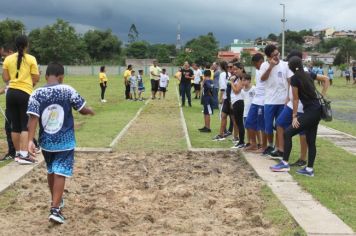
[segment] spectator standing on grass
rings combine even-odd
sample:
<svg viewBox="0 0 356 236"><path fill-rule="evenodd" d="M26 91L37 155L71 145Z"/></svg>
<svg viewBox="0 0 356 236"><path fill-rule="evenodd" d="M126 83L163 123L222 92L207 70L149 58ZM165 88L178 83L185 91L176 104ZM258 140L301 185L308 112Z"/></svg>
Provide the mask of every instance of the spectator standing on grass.
<svg viewBox="0 0 356 236"><path fill-rule="evenodd" d="M192 106L191 101L191 82L194 78L194 73L190 66L188 62L185 62L182 69L181 68L181 73L180 88L182 100L182 107L186 106L185 105L185 100L187 96L187 98L189 107L191 107Z"/></svg>
<svg viewBox="0 0 356 236"><path fill-rule="evenodd" d="M244 101L244 103L243 120L244 128L246 128L246 121L249 111L251 107L252 101L255 96L255 86L252 85L251 80L251 75L249 74L245 74L245 75L242 79L243 86L244 86L241 92L242 92L242 96ZM247 142L245 146L243 147L245 148L249 147L251 144L251 138L248 132L246 132L247 134Z"/></svg>
<svg viewBox="0 0 356 236"><path fill-rule="evenodd" d="M101 66L100 68L99 79L101 91L101 102L103 103L108 102L105 99L105 93L107 86L108 79L107 79L105 66Z"/></svg>
<svg viewBox="0 0 356 236"><path fill-rule="evenodd" d="M137 101L137 78L135 74L135 72L133 69L131 72L130 80L129 78L130 88L130 100Z"/></svg>
<svg viewBox="0 0 356 236"><path fill-rule="evenodd" d="M213 92L213 82L211 79L211 71L208 69L204 71L203 85L202 98L203 111L204 117L204 127L198 130L201 132L205 133L209 133L211 132L210 121L210 117L213 113L213 106L212 108L213 98L212 94Z"/></svg>
<svg viewBox="0 0 356 236"><path fill-rule="evenodd" d="M16 43L17 52L5 58L3 65L3 80L9 84L6 96L6 107L8 114L8 119L12 127L11 134L13 143L16 151L15 158L20 164L30 164L35 163L35 159L29 156L28 151L28 130L27 125L28 121L28 117L26 113L28 105L28 101L30 96L33 91L33 88L39 80L39 72L36 58L29 54L27 54L28 40L26 36L22 35L16 38Z"/></svg>
<svg viewBox="0 0 356 236"><path fill-rule="evenodd" d="M166 69L162 69L162 72L160 73L159 88L159 99L161 99L163 94L163 99L165 99L165 95L167 90L167 88L169 84L169 77L166 73Z"/></svg>
<svg viewBox="0 0 356 236"><path fill-rule="evenodd" d="M159 66L158 68L157 61L158 60L153 60L153 64L154 65L150 66L149 72L150 70L151 87L151 89L152 97L150 98L155 99L156 97L156 93L158 92L159 86L159 81L161 70Z"/></svg>
<svg viewBox="0 0 356 236"><path fill-rule="evenodd" d="M352 67L353 79L353 84L356 84L356 62L354 62Z"/></svg>
<svg viewBox="0 0 356 236"><path fill-rule="evenodd" d="M349 68L347 67L344 72L344 74L346 81L346 85L349 84L350 84L350 78L351 76Z"/></svg>
<svg viewBox="0 0 356 236"><path fill-rule="evenodd" d="M125 94L125 99L128 100L130 99L130 85L129 80L131 76L132 66L133 65L128 65L128 66L124 73L124 78Z"/></svg>
<svg viewBox="0 0 356 236"><path fill-rule="evenodd" d="M331 86L334 78L334 72L331 65L330 65L328 69L328 76L330 84Z"/></svg>
<svg viewBox="0 0 356 236"><path fill-rule="evenodd" d="M64 207L63 195L66 177L71 177L73 173L74 153L74 149L76 144L74 134L74 121L72 113L72 107L81 114L86 115L94 115L93 111L85 106L85 101L72 87L62 84L64 77L64 70L63 66L57 63L51 63L47 66L46 75L47 84L40 88L36 89L29 99L27 114L29 115L29 120L28 150L31 155L35 156L35 144L32 142L36 132L37 123L40 123L39 136L39 141L45 161L47 165L47 173L48 184L50 189L52 201L50 211L49 220L60 224L64 223L64 218L60 210Z"/></svg>
<svg viewBox="0 0 356 236"><path fill-rule="evenodd" d="M268 61L264 62L261 66L261 80L265 82L264 121L265 119L265 132L267 136L268 142L268 146L263 154L268 155L274 150L273 139L273 130L275 121L281 113L283 109L288 98L288 81L293 75L292 71L288 67L288 63L284 61L280 60L280 54L276 46L270 44L266 46L265 51ZM276 138L276 145L278 148L278 138Z"/></svg>
<svg viewBox="0 0 356 236"><path fill-rule="evenodd" d="M143 70L139 70L138 72L139 72L137 77L138 89L138 97L139 101L143 101L144 100L143 95L143 94L145 90L143 79Z"/></svg>
<svg viewBox="0 0 356 236"><path fill-rule="evenodd" d="M202 72L198 65L194 63L193 62L192 69L193 67L194 77L194 85L195 99L200 99L201 89Z"/></svg>
<svg viewBox="0 0 356 236"><path fill-rule="evenodd" d="M278 164L270 167L271 170L275 172L285 172L290 170L289 159L292 147L292 137L302 131L305 131L308 148L308 162L306 167L297 171L298 174L313 177L314 175L314 163L316 155L316 140L318 125L321 118L321 108L314 83L315 78L321 78L322 86L323 86L322 95L325 96L329 85L329 80L324 77L317 77L317 76L313 79L309 73L304 71L302 59L297 56L294 56L289 59L289 68L292 70L294 74L291 79L291 83L293 96L293 111L292 115L293 119L292 123L284 132L284 149L283 160ZM304 113L298 115L298 104L299 100L302 102Z"/></svg>
<svg viewBox="0 0 356 236"><path fill-rule="evenodd" d="M212 105L214 109L219 109L219 79L220 73L218 64L215 61L212 65L211 69L213 72L213 86L214 84L213 91L213 103Z"/></svg>

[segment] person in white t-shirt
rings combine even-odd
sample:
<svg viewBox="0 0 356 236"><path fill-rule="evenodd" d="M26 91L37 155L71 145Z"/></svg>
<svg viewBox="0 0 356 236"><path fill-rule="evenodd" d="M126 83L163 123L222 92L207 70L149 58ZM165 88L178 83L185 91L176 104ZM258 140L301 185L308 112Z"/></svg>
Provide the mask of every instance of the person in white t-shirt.
<svg viewBox="0 0 356 236"><path fill-rule="evenodd" d="M261 53L256 53L252 58L252 63L256 69L255 80L256 80L255 95L254 97L246 119L245 126L248 132L248 136L250 137L250 141L251 145L245 148L245 151L253 151L261 153L267 148L267 139L265 134L264 111L265 89L265 82L261 80L261 72L260 70L261 66L264 62L264 57ZM257 137L257 142L255 141Z"/></svg>
<svg viewBox="0 0 356 236"><path fill-rule="evenodd" d="M265 132L267 136L269 145L266 149L263 154L268 155L274 150L273 143L273 129L275 120L277 119L280 113L281 113L288 98L288 81L293 75L292 71L289 68L287 62L283 61L279 58L280 54L276 46L272 45L267 45L265 49L265 53L269 61L264 62L261 66L261 80L265 82L265 103L264 108L265 128ZM276 146L278 146L278 139L276 139Z"/></svg>
<svg viewBox="0 0 356 236"><path fill-rule="evenodd" d="M198 65L194 63L193 64L192 66L194 74L194 79L193 81L194 85L195 99L199 99L201 95L201 86L202 76L202 72Z"/></svg>
<svg viewBox="0 0 356 236"><path fill-rule="evenodd" d="M243 88L241 92L244 102L244 106L243 119L244 125L246 122L246 121L252 102L253 99L255 95L255 85L254 87L251 83L251 76L250 74L246 74L242 79ZM251 144L251 138L248 134L248 132L246 132L247 134L247 142L245 146L245 148L249 147Z"/></svg>
<svg viewBox="0 0 356 236"><path fill-rule="evenodd" d="M162 69L162 73L160 74L159 87L159 98L157 99L161 99L163 93L163 100L165 97L165 93L166 93L169 82L169 77L166 73L166 69Z"/></svg>

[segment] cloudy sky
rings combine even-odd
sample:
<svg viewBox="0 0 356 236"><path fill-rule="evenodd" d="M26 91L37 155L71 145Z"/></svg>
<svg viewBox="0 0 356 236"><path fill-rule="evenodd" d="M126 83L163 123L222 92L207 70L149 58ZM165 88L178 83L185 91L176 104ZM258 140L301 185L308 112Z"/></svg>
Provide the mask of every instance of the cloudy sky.
<svg viewBox="0 0 356 236"><path fill-rule="evenodd" d="M93 28L102 29L110 28L118 35L121 40L126 41L130 25L134 23L138 29L140 39L155 43L175 43L178 21L181 25L182 40L186 41L199 35L213 32L222 46L229 44L234 38L241 39L253 39L260 36L266 36L272 32L278 34L281 29L282 6L278 4L282 2L286 4L287 29L298 30L307 28L318 29L334 26L337 30L346 29L356 30L356 22L354 17L356 10L356 0L340 0L336 1L324 0L208 0L95 0L0 0L0 20L7 18L18 19L24 22L28 30L54 23L57 18L61 18L71 23L81 33Z"/></svg>

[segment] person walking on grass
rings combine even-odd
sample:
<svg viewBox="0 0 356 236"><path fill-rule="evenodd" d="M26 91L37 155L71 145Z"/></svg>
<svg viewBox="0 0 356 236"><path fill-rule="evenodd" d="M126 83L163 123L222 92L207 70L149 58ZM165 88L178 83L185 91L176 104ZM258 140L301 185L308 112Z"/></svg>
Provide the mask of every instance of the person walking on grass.
<svg viewBox="0 0 356 236"><path fill-rule="evenodd" d="M210 117L213 113L213 89L214 87L213 82L211 79L211 71L209 70L205 70L204 73L203 84L202 101L204 117L204 127L198 130L201 132L205 133L209 133L211 132L210 121Z"/></svg>
<svg viewBox="0 0 356 236"><path fill-rule="evenodd" d="M39 80L39 72L36 58L31 55L27 54L28 40L26 36L22 35L16 38L16 43L17 53L7 56L3 64L3 78L4 82L9 84L6 96L6 109L8 113L8 119L11 125L11 132L12 140L16 150L15 159L19 164L31 164L37 162L34 158L28 155L28 130L27 125L28 121L28 117L26 113L28 105L28 101L30 96L33 91L33 88Z"/></svg>
<svg viewBox="0 0 356 236"><path fill-rule="evenodd" d="M161 70L159 66L158 68L157 61L158 60L153 60L153 64L154 65L150 66L149 72L150 70L151 87L152 99L155 99L159 88L159 81Z"/></svg>
<svg viewBox="0 0 356 236"><path fill-rule="evenodd" d="M133 65L128 65L128 66L124 73L124 77L125 93L125 99L128 100L130 99L130 87L129 80L131 76L132 66Z"/></svg>
<svg viewBox="0 0 356 236"><path fill-rule="evenodd" d="M44 86L35 90L32 94L29 100L27 112L29 119L28 151L31 156L35 156L35 145L32 140L35 136L37 124L39 123L39 142L47 167L47 176L48 184L51 194L51 202L49 220L55 223L63 224L65 220L61 210L64 206L63 195L66 178L72 176L73 172L75 140L74 133L74 122L72 112L72 107L83 115L94 115L94 113L90 108L86 107L86 102L72 87L62 84L64 77L64 70L63 66L57 63L50 63L47 68L46 73L47 84Z"/></svg>
<svg viewBox="0 0 356 236"><path fill-rule="evenodd" d="M162 73L160 74L159 87L159 99L161 99L162 98L162 94L163 94L163 99L165 99L165 95L167 90L167 88L169 84L169 77L166 73L166 69L162 69Z"/></svg>
<svg viewBox="0 0 356 236"><path fill-rule="evenodd" d="M103 103L108 102L105 99L105 93L107 86L108 79L107 79L105 66L101 66L100 69L99 77L101 92L101 102Z"/></svg>
<svg viewBox="0 0 356 236"><path fill-rule="evenodd" d="M294 56L289 59L289 67L294 74L291 78L291 82L293 97L293 111L292 115L293 119L292 123L284 132L284 147L283 160L279 163L269 168L275 172L285 172L290 170L289 159L292 147L292 137L304 130L306 136L306 140L308 145L308 162L306 167L297 171L296 173L311 177L314 177L314 163L316 155L316 140L318 125L321 118L321 107L314 83L315 78L322 78L321 80L323 88L322 93L324 97L329 86L329 80L324 77L316 77L312 78L310 74L304 70L302 59L297 56ZM298 104L299 100L302 102L304 113L298 115Z"/></svg>
<svg viewBox="0 0 356 236"><path fill-rule="evenodd" d="M186 98L187 97L189 107L191 107L192 106L191 101L191 82L194 78L194 73L192 69L190 69L190 66L188 62L185 62L181 71L180 89L182 101L182 107L184 107Z"/></svg>

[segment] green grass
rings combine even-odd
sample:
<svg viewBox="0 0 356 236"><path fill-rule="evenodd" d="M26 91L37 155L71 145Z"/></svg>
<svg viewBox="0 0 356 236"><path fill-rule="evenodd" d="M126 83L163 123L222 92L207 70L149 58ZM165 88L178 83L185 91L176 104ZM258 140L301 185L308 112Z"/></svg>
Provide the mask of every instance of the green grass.
<svg viewBox="0 0 356 236"><path fill-rule="evenodd" d="M322 122L321 124L325 125L330 127L350 134L356 136L356 121L354 117L356 117L356 85L345 85L345 78L335 78L332 87L331 85L327 93L327 97L332 101L331 105L334 113L342 113L346 115L342 118L336 119L335 116L333 122ZM354 116L347 117L347 114L353 114Z"/></svg>
<svg viewBox="0 0 356 236"><path fill-rule="evenodd" d="M86 99L88 107L92 107L96 114L95 116L83 116L73 110L75 124L77 144L78 147L107 147L125 125L133 118L137 111L145 103L141 102L132 102L124 100L124 93L123 78L118 76L109 78L108 86L106 96L107 103L100 103L100 89L97 76L67 76L63 82L72 86ZM5 109L5 97L2 96L0 104ZM46 82L42 76L39 87ZM0 139L5 140L5 134L1 133ZM0 124L4 124L4 118L0 117ZM145 84L147 88L148 85L148 80L146 79ZM146 97L150 95L146 93Z"/></svg>
<svg viewBox="0 0 356 236"><path fill-rule="evenodd" d="M356 164L356 159L354 155L350 154L342 149L337 147L330 142L319 138L317 141L317 155L314 167L315 169L315 177L311 178L307 178L296 174L295 172L298 168L292 168L290 172L298 183L309 192L326 207L341 218L342 220L356 231L356 180L355 176ZM298 160L300 151L299 141L295 138L293 144L294 145L291 156L290 161Z"/></svg>
<svg viewBox="0 0 356 236"><path fill-rule="evenodd" d="M279 235L283 236L287 236L292 235L299 236L306 235L305 231L301 228L291 216L287 210L275 196L271 190L268 186L264 185L260 192L261 197L265 200L265 207L263 211L263 215L274 225L280 230Z"/></svg>

